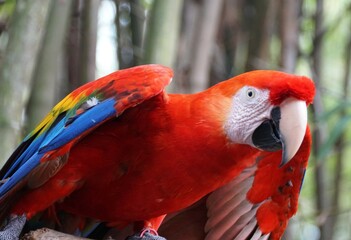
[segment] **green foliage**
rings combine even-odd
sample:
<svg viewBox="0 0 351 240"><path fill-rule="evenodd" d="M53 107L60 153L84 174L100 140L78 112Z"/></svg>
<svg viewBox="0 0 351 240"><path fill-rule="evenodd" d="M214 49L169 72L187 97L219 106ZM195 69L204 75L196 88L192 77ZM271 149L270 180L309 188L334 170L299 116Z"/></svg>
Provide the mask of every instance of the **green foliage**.
<svg viewBox="0 0 351 240"><path fill-rule="evenodd" d="M7 0L2 3L0 1L0 22L2 22L7 21L12 14L15 8L16 0Z"/></svg>

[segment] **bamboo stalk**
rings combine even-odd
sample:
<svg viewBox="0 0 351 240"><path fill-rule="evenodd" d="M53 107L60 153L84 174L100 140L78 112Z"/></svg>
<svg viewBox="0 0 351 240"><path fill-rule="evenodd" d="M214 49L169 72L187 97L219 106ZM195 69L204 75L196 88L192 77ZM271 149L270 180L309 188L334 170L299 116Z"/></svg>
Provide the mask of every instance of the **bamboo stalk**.
<svg viewBox="0 0 351 240"><path fill-rule="evenodd" d="M4 53L4 57L0 65L0 136L7 141L1 141L0 148L1 157L0 158L0 166L7 159L22 137L23 115L23 110L27 103L32 81L32 77L35 67L37 58L45 28L46 19L51 1L44 0L32 1L18 1L12 18L11 27L9 30L9 38L7 47Z"/></svg>
<svg viewBox="0 0 351 240"><path fill-rule="evenodd" d="M345 147L345 133L342 133L339 137L335 144L336 160L335 172L334 181L334 193L332 199L333 214L330 215L331 227L331 238L334 238L335 232L335 226L337 222L337 216L340 211L341 181L342 183L342 172L344 167ZM345 71L343 81L343 98L346 99L349 97L349 89L351 73L351 68L350 70L351 62L351 35L350 33L346 48L347 50L345 58ZM345 107L343 108L340 113L339 119L343 119L347 115Z"/></svg>
<svg viewBox="0 0 351 240"><path fill-rule="evenodd" d="M327 139L329 131L325 122L318 122L317 121L325 112L320 89L321 85L321 80L320 80L322 65L322 42L324 38L323 26L324 0L317 0L316 14L314 19L315 23L315 27L312 56L313 65L312 66L312 73L316 88L316 93L313 105L314 121L317 123L314 128L313 135L313 144L314 156L319 156L319 153ZM330 214L330 205L328 196L326 194L326 186L325 179L327 179L327 174L325 165L326 159L325 157L321 158L319 157L316 161L315 173L316 197L317 223L319 226L321 235L320 240L331 240L331 224L329 216Z"/></svg>

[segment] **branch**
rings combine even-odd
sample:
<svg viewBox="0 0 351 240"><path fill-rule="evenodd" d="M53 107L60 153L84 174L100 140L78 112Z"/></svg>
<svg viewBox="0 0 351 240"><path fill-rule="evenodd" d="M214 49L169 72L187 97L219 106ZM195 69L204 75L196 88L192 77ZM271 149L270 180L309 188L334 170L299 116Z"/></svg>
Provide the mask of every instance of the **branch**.
<svg viewBox="0 0 351 240"><path fill-rule="evenodd" d="M48 240L46 239L55 240L89 240L86 238L82 238L59 232L51 229L46 228L42 228L34 231L32 231L24 235L21 239L22 240Z"/></svg>

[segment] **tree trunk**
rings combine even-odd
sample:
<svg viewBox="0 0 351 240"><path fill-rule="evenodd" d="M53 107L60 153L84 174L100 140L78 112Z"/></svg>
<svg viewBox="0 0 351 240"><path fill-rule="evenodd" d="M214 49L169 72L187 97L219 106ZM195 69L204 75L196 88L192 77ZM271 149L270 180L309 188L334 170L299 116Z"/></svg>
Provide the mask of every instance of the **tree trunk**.
<svg viewBox="0 0 351 240"><path fill-rule="evenodd" d="M270 52L269 50L271 37L273 30L274 22L276 18L277 1L275 0L264 1L258 0L252 0L246 2L246 9L247 15L246 17L247 29L249 29L248 36L248 53L246 65L245 70L248 71L256 69L260 69L270 67Z"/></svg>
<svg viewBox="0 0 351 240"><path fill-rule="evenodd" d="M196 92L201 91L205 89L209 86L209 81L210 65L212 57L213 49L215 43L216 35L219 23L220 17L220 13L222 12L223 0L219 0L215 1L211 0L204 0L202 8L196 23L195 36L194 41L192 46L193 52L191 63L192 63L189 76L190 88L190 92Z"/></svg>
<svg viewBox="0 0 351 240"><path fill-rule="evenodd" d="M3 61L0 68L0 134L3 140L0 145L0 154L1 152L0 164L2 165L9 156L22 137L21 133L23 122L24 110L27 103L30 90L31 82L40 46L44 33L46 20L49 7L52 1L43 0L32 1L28 0L17 1L15 12L12 18L12 26L9 31L9 40Z"/></svg>
<svg viewBox="0 0 351 240"><path fill-rule="evenodd" d="M60 65L65 47L65 37L67 32L72 3L72 0L63 0L59 1L53 1L46 29L46 33L43 42L33 80L33 87L31 96L28 105L28 116L27 129L32 130L51 109L60 96L56 94L58 89L60 77L62 75Z"/></svg>
<svg viewBox="0 0 351 240"><path fill-rule="evenodd" d="M80 71L80 83L86 83L95 79L96 61L96 53L97 31L98 13L100 2L100 0L85 0L84 3L82 15L81 32L81 38L80 68L79 73Z"/></svg>
<svg viewBox="0 0 351 240"><path fill-rule="evenodd" d="M155 0L152 8L149 22L147 27L148 29L146 37L145 48L144 63L155 63L162 64L166 66L173 67L175 60L180 23L182 6L183 2L182 0Z"/></svg>
<svg viewBox="0 0 351 240"><path fill-rule="evenodd" d="M131 0L131 23L132 39L133 51L134 65L138 65L142 63L143 53L144 34L145 26L146 19L145 10L142 4L139 0Z"/></svg>
<svg viewBox="0 0 351 240"><path fill-rule="evenodd" d="M298 48L299 26L299 11L301 7L301 0L285 0L281 2L281 8L280 17L281 21L280 25L281 43L281 64L280 64L285 72L293 73L295 71L297 58L298 54Z"/></svg>
<svg viewBox="0 0 351 240"><path fill-rule="evenodd" d="M190 92L189 75L190 70L192 63L192 59L194 51L192 47L194 42L196 38L196 25L199 15L201 7L199 3L193 0L188 1L184 1L181 25L181 30L179 35L178 48L176 62L175 73L177 81L172 81L172 91L186 93Z"/></svg>
<svg viewBox="0 0 351 240"><path fill-rule="evenodd" d="M131 5L130 1L124 0L115 0L116 9L115 26L116 24L117 47L117 53L119 69L123 69L133 67L136 63L134 57L133 35L134 33L131 24L135 21L131 22Z"/></svg>
<svg viewBox="0 0 351 240"><path fill-rule="evenodd" d="M324 36L323 31L323 0L317 0L317 4L315 18L315 29L313 45L314 46L312 54L312 73L316 86L316 93L313 105L312 107L314 115L314 121L316 124L313 133L313 144L314 156L316 156L315 171L316 191L316 195L317 219L321 234L320 239L323 240L331 240L331 227L329 215L330 215L330 205L329 200L326 194L326 185L325 181L327 178L326 174L327 174L325 166L326 158L319 157L319 153L321 150L323 145L326 141L328 136L328 130L325 122L318 122L318 120L325 112L320 89L321 89L321 83L322 55L322 41Z"/></svg>
<svg viewBox="0 0 351 240"><path fill-rule="evenodd" d="M342 174L344 167L344 161L346 149L346 135L344 131L339 137L335 143L336 161L334 181L334 185L333 186L334 192L331 205L333 208L332 214L330 215L331 229L331 239L335 239L335 225L337 224L338 216L341 212L340 203L340 198L342 193L341 189L342 179ZM342 99L349 99L349 89L351 77L351 34L349 34L348 44L347 42L346 49L347 49L345 59L345 71L343 81L343 94ZM346 108L343 108L340 113L339 119L344 119L347 115Z"/></svg>
<svg viewBox="0 0 351 240"><path fill-rule="evenodd" d="M225 48L224 50L225 54L225 70L226 78L233 76L236 72L236 65L235 58L237 53L240 33L240 24L241 18L240 9L242 9L242 1L238 1L226 0L224 5L223 14L224 13L222 30L221 31L223 44Z"/></svg>
<svg viewBox="0 0 351 240"><path fill-rule="evenodd" d="M74 0L73 3L70 27L69 30L69 34L67 38L67 50L66 48L67 60L68 82L63 84L68 84L64 87L65 91L61 93L61 97L64 97L68 91L76 88L82 84L79 78L80 54L80 40L81 36L80 32L82 9L82 0Z"/></svg>
<svg viewBox="0 0 351 240"><path fill-rule="evenodd" d="M73 2L74 4L72 14L72 19L69 33L67 49L68 62L68 93L87 82L95 79L96 61L97 24L98 13L100 2L100 0L77 0Z"/></svg>

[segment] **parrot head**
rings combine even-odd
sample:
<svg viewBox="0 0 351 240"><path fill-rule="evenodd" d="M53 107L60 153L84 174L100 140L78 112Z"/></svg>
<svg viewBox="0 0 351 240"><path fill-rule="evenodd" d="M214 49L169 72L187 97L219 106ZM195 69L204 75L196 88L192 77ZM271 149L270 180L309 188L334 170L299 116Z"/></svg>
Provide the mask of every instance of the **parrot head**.
<svg viewBox="0 0 351 240"><path fill-rule="evenodd" d="M307 125L307 107L313 100L315 90L313 82L308 78L275 71L265 71L259 70L240 75L222 83L220 87L223 94L231 98L231 106L226 120L224 124L224 130L230 141L234 143L247 144L264 151L272 151L283 150L281 166L287 163L295 154L298 150L301 144L305 134Z"/></svg>

